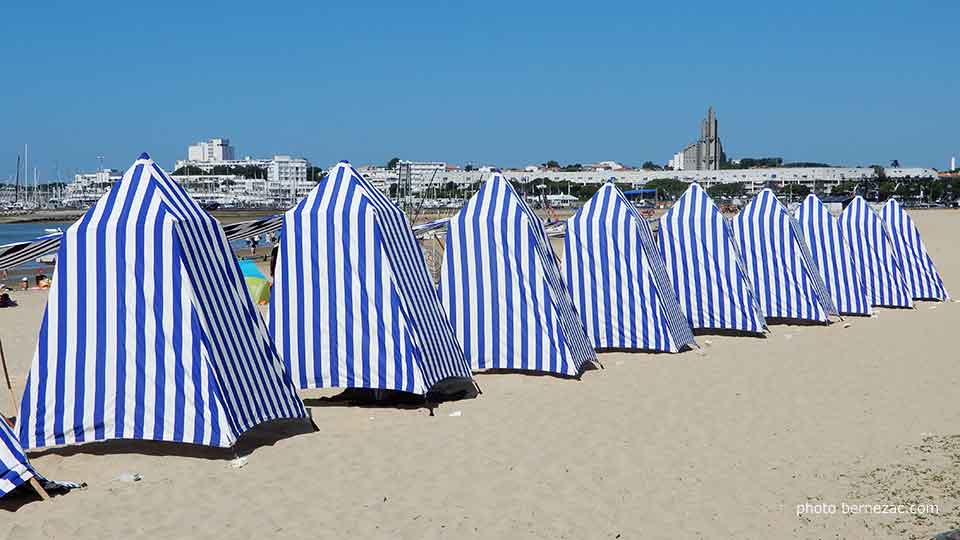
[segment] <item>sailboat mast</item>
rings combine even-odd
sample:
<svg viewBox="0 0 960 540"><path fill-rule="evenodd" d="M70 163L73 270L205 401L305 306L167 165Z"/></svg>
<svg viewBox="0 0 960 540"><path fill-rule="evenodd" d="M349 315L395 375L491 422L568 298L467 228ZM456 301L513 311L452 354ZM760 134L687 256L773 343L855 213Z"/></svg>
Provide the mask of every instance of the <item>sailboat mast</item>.
<svg viewBox="0 0 960 540"><path fill-rule="evenodd" d="M17 160L16 174L15 187L15 197L14 201L15 203L19 201L19 185L20 173L21 157L18 153Z"/></svg>

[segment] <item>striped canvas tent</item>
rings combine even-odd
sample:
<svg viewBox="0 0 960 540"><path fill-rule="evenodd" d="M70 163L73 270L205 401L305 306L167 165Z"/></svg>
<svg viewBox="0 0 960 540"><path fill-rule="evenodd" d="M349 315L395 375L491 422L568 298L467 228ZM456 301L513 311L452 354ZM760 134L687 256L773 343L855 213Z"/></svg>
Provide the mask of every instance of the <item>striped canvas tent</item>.
<svg viewBox="0 0 960 540"><path fill-rule="evenodd" d="M57 253L57 265L19 415L18 436L25 449L106 439L147 439L230 447L242 433L261 422L281 418L305 417L305 409L277 357L264 324L247 291L235 257L218 222L199 207L176 182L172 180L144 153L102 198L66 231Z"/></svg>
<svg viewBox="0 0 960 540"><path fill-rule="evenodd" d="M879 216L861 196L856 196L843 211L840 219L842 232L851 248L853 262L862 281L868 298L872 306L899 307L907 308L913 305L909 289L895 251L894 243L886 226Z"/></svg>
<svg viewBox="0 0 960 540"><path fill-rule="evenodd" d="M568 221L563 262L565 283L588 336L594 348L642 349L655 351L674 352L695 343L691 329L680 309L674 289L667 276L666 269L647 222L612 182L608 182Z"/></svg>
<svg viewBox="0 0 960 540"><path fill-rule="evenodd" d="M669 276L678 295L680 307L693 329L758 333L765 331L766 324L758 306L740 256L727 223L707 192L694 182L660 219L658 233L658 244Z"/></svg>
<svg viewBox="0 0 960 540"><path fill-rule="evenodd" d="M732 221L732 229L762 312L767 320L771 318L827 322L829 314L836 314L836 310L815 266L798 224L770 189L764 189L753 198Z"/></svg>
<svg viewBox="0 0 960 540"><path fill-rule="evenodd" d="M813 261L831 298L833 299L839 314L869 315L872 311L860 277L851 257L852 251L846 239L841 232L840 223L827 209L816 195L810 193L797 210L797 219L810 249Z"/></svg>
<svg viewBox="0 0 960 540"><path fill-rule="evenodd" d="M281 357L295 384L302 388L346 387L395 390L424 395L432 392L444 394L473 388L472 375L439 302L418 243L404 213L346 162L339 162L306 197L284 215L270 310L270 329Z"/></svg>
<svg viewBox="0 0 960 540"><path fill-rule="evenodd" d="M37 475L27 458L18 440L4 419L0 416L0 497L4 496Z"/></svg>
<svg viewBox="0 0 960 540"><path fill-rule="evenodd" d="M541 221L498 171L491 175L448 224L440 282L440 296L447 314L471 367L477 370L492 369L530 370L577 377L596 357L561 279L556 257Z"/></svg>
<svg viewBox="0 0 960 540"><path fill-rule="evenodd" d="M889 199L881 209L881 216L891 236L907 287L913 299L948 300L949 296L913 220L896 199Z"/></svg>

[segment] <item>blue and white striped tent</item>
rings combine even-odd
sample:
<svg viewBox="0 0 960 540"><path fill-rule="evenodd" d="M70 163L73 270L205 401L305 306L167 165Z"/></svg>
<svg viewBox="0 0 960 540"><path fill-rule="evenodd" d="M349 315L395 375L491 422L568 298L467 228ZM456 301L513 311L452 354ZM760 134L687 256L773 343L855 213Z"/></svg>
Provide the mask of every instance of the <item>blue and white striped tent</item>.
<svg viewBox="0 0 960 540"><path fill-rule="evenodd" d="M493 369L530 370L577 377L596 357L561 279L556 257L541 221L498 171L492 174L448 224L439 290L443 305L471 367L476 370Z"/></svg>
<svg viewBox="0 0 960 540"><path fill-rule="evenodd" d="M753 198L732 221L732 229L762 312L765 318L818 321L827 323L829 315L837 313L834 305L813 262L807 246L797 223L771 190L765 188Z"/></svg>
<svg viewBox="0 0 960 540"><path fill-rule="evenodd" d="M852 258L857 271L862 280L868 298L872 306L899 307L907 308L913 305L910 292L897 256L893 241L886 226L879 216L861 196L856 196L842 212L840 220L842 232L851 248Z"/></svg>
<svg viewBox="0 0 960 540"><path fill-rule="evenodd" d="M816 195L810 193L797 210L797 219L810 249L813 261L818 270L826 288L840 314L869 315L872 311L861 279L851 257L852 251L846 239L841 232L840 223L827 209Z"/></svg>
<svg viewBox="0 0 960 540"><path fill-rule="evenodd" d="M680 310L676 295L647 222L612 182L607 182L567 223L563 264L566 285L589 339L595 348L638 349L669 352L675 352L695 343L689 324Z"/></svg>
<svg viewBox="0 0 960 540"><path fill-rule="evenodd" d="M881 208L881 216L891 236L907 287L913 299L947 300L949 297L942 280L922 240L918 229L910 216L897 200L891 199Z"/></svg>
<svg viewBox="0 0 960 540"><path fill-rule="evenodd" d="M37 475L27 458L18 440L4 419L0 416L0 497L2 497Z"/></svg>
<svg viewBox="0 0 960 540"><path fill-rule="evenodd" d="M305 410L277 356L264 323L251 300L234 255L218 222L204 211L144 153L109 191L66 231L57 253L57 265L39 335L38 344L21 404L18 426L19 441L26 449L107 439L147 439L231 447L242 433L261 422L282 418L306 417Z"/></svg>
<svg viewBox="0 0 960 540"><path fill-rule="evenodd" d="M669 276L678 295L680 307L693 329L762 333L767 327L760 311L731 232L726 221L707 193L697 183L692 183L686 191L659 220L658 243Z"/></svg>
<svg viewBox="0 0 960 540"><path fill-rule="evenodd" d="M292 380L301 388L347 387L396 390L423 395L433 392L444 394L473 388L472 374L439 302L418 243L404 213L346 162L339 162L306 197L284 215L270 307L270 330Z"/></svg>

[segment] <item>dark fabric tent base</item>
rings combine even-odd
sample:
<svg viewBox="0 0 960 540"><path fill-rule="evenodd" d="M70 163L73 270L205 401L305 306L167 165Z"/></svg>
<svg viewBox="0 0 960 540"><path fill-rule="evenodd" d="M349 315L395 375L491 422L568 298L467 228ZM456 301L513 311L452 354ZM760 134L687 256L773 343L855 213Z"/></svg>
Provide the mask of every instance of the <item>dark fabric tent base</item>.
<svg viewBox="0 0 960 540"><path fill-rule="evenodd" d="M710 328L701 328L699 329L694 329L693 332L695 336L719 336L736 337L740 338L745 337L763 339L768 338L765 332L751 332L732 329Z"/></svg>
<svg viewBox="0 0 960 540"><path fill-rule="evenodd" d="M805 319L785 318L766 318L767 326L776 325L799 326L828 326L832 321L818 321Z"/></svg>
<svg viewBox="0 0 960 540"><path fill-rule="evenodd" d="M347 406L381 408L412 409L427 408L432 410L435 405L445 402L476 398L479 394L479 390L472 380L460 378L449 378L435 384L426 395L422 395L401 391L385 389L347 388L335 396L304 399L304 404L309 407L342 407Z"/></svg>

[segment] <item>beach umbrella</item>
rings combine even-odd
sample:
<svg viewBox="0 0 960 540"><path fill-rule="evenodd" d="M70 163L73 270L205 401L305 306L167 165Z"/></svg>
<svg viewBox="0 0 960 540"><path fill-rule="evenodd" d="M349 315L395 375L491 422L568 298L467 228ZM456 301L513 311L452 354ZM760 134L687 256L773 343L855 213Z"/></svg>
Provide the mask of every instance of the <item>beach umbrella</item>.
<svg viewBox="0 0 960 540"><path fill-rule="evenodd" d="M146 154L142 154L107 193L64 233L57 255L57 264L18 418L18 439L26 449L107 439L146 439L231 447L242 433L262 422L283 418L304 418L307 414L275 352L266 327L250 298L230 244L218 222L208 214Z"/></svg>
<svg viewBox="0 0 960 540"><path fill-rule="evenodd" d="M732 233L724 217L706 192L697 183L692 183L685 192L659 220L658 244L669 277L677 293L681 310L693 329L760 333L766 329L766 324L755 297Z"/></svg>
<svg viewBox="0 0 960 540"><path fill-rule="evenodd" d="M764 189L753 198L730 223L762 313L766 319L783 319L827 322L829 316L837 311L814 263L798 224L770 189Z"/></svg>
<svg viewBox="0 0 960 540"><path fill-rule="evenodd" d="M663 260L657 248L649 225L613 182L607 182L567 221L563 265L566 287L594 348L639 349L667 352L676 352L695 343L689 324L680 309L676 294L667 274Z"/></svg>
<svg viewBox="0 0 960 540"><path fill-rule="evenodd" d="M872 312L862 280L857 271L852 258L852 250L842 233L839 221L827 209L816 195L810 193L797 210L797 221L810 249L813 261L831 298L833 299L840 314L868 315Z"/></svg>
<svg viewBox="0 0 960 540"><path fill-rule="evenodd" d="M451 218L447 226L439 292L443 305L470 366L475 370L498 369L537 371L576 377L597 358L560 277L557 259L541 221L500 172L493 172L456 215Z"/></svg>
<svg viewBox="0 0 960 540"><path fill-rule="evenodd" d="M887 227L880 217L861 196L856 196L843 211L840 218L841 230L851 249L854 266L863 283L870 304L874 306L897 307L913 307L912 299L894 244Z"/></svg>
<svg viewBox="0 0 960 540"><path fill-rule="evenodd" d="M269 326L283 363L299 388L360 388L394 390L417 394L447 394L474 390L471 372L441 307L414 232L403 212L345 161L337 164L304 199L284 214L274 274Z"/></svg>
<svg viewBox="0 0 960 540"><path fill-rule="evenodd" d="M252 260L240 260L239 262L241 273L242 274L248 290L254 302L259 305L265 305L269 303L271 288L271 283Z"/></svg>
<svg viewBox="0 0 960 540"><path fill-rule="evenodd" d="M941 278L921 238L919 231L911 217L896 199L889 199L881 209L881 218L886 225L892 239L896 254L908 289L913 299L949 300L949 296Z"/></svg>

